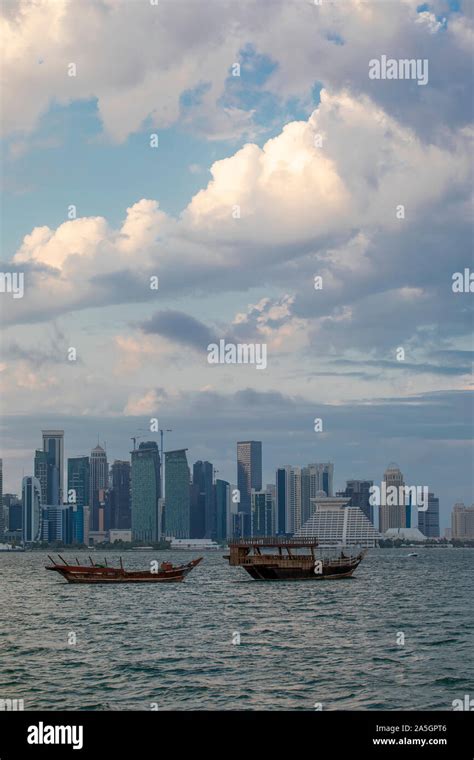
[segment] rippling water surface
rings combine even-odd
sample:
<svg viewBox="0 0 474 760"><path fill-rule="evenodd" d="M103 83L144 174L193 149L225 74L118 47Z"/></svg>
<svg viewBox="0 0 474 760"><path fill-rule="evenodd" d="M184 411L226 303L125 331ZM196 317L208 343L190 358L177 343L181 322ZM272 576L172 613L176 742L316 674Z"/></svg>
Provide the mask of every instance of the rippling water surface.
<svg viewBox="0 0 474 760"><path fill-rule="evenodd" d="M371 550L352 579L334 581L259 583L251 580L241 568L230 568L219 553L206 553L203 563L180 585L73 586L42 568L48 561L44 553L0 554L0 697L23 698L27 709L143 710L156 703L159 709L241 709L312 710L318 701L326 709L451 709L452 700L474 694L472 601L474 550L465 549L418 549L418 557L407 557L408 550ZM196 555L185 552L124 552L124 564L129 568L146 568L154 558L183 562ZM116 564L120 555L107 552L108 564ZM69 632L77 633L77 645L68 645ZM405 646L396 645L398 632L405 633ZM240 633L241 645L232 645L234 631Z"/></svg>

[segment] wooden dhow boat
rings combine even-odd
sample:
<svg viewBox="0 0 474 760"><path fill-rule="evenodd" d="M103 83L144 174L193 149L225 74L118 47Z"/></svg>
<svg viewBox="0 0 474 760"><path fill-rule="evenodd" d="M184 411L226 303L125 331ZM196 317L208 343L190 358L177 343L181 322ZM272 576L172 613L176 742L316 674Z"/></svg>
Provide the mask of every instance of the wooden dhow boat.
<svg viewBox="0 0 474 760"><path fill-rule="evenodd" d="M204 558L200 557L185 564L176 566L169 562L154 563L149 570L129 571L124 569L121 557L120 560L120 567L114 567L108 566L106 558L103 565L94 563L89 556L90 565L81 565L76 557L76 564L71 564L58 554L62 564L57 563L52 557L48 555L52 565L46 565L45 569L59 573L70 583L94 584L119 583L159 583L182 582L185 578Z"/></svg>
<svg viewBox="0 0 474 760"><path fill-rule="evenodd" d="M229 560L229 565L243 567L255 580L329 580L351 577L366 553L364 550L354 555L346 553L347 550L332 547L332 557L318 551L318 540L314 538L255 537L231 540L228 542L230 554L223 557ZM302 549L307 551L301 554Z"/></svg>

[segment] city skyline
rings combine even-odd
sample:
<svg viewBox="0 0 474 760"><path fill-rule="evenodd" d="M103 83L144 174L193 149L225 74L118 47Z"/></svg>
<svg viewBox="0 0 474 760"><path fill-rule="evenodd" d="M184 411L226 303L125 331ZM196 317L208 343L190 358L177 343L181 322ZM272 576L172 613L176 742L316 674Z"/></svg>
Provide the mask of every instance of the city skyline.
<svg viewBox="0 0 474 760"><path fill-rule="evenodd" d="M398 466L393 463L387 464L379 477L367 478L359 472L356 477L348 477L345 473L341 472L337 461L329 463L330 470L329 479L324 481L328 476L323 474L323 470L327 465L318 463L319 473L317 482L312 488L312 497L320 486L321 490L328 489L330 495L337 494L346 495L345 489L353 482L372 483L377 486L382 483L390 469ZM131 466L133 454L139 450L129 450L130 459L126 460L118 456L109 456L108 452L100 444L96 444L91 450L89 455L73 456L69 454L67 431L55 430L54 433L61 435L64 447L63 454L65 482L69 485L69 475L71 471L71 478L78 477L71 470L81 465L84 459L88 459L89 465L92 461L92 455L96 452L102 453L107 465L106 481L102 487L107 487L112 481L114 466L124 464ZM250 442L261 446L260 455L267 466L262 475L261 488L265 491L265 483L273 483L278 489L278 473L284 468L299 471L299 483L301 488L301 477L311 465L303 461L297 464L281 463L273 467L267 460L265 441L254 441ZM234 445L234 461L229 469L234 468L234 474L229 476L226 471L217 469L215 461L203 462L200 458L194 459L193 454L187 457L191 483L195 482L193 476L196 472L196 466L209 464L212 471L212 483L220 480L236 487L238 482L238 461L235 448L242 444L236 441ZM464 502L469 505L473 500L468 494L467 498L456 498L444 505L444 510L440 510L439 525L440 536L451 524L453 504ZM5 475L6 470L4 461L2 459L3 484L3 493L21 494L21 486L15 490L10 489L6 486ZM421 481L411 476L409 478L400 466L402 478L399 482L412 485ZM429 483L430 501L434 495L436 502L440 502L439 493L437 486ZM371 511L374 516L373 524L379 526L380 507L375 508L371 507ZM401 520L392 520L384 528L395 526L398 522L403 528L406 523ZM25 473L22 477L29 475L34 475L34 466L37 460L38 450L36 450L36 455L32 461L31 473ZM298 529L310 515L302 513L302 523L293 526L294 530ZM160 454L158 441L152 441L152 445L156 445L156 449L159 463ZM153 433L140 435L142 439L153 439ZM165 454L177 454L180 450L165 450ZM78 504L82 504L84 498L79 490ZM97 530L98 526L96 521L90 525L92 529ZM91 501L93 490L92 485L89 491ZM190 495L191 500L189 508L192 508L192 491ZM412 512L412 519L416 510L414 505ZM401 511L408 515L404 506ZM158 483L159 485L161 476L158 472ZM91 510L92 516L90 520L94 520L92 508ZM161 486L158 485L158 491L161 492ZM87 479L91 478L88 471ZM149 446L142 443L141 446ZM394 508L389 508L392 512ZM416 527L412 521L412 526ZM278 513L278 504L276 508Z"/></svg>

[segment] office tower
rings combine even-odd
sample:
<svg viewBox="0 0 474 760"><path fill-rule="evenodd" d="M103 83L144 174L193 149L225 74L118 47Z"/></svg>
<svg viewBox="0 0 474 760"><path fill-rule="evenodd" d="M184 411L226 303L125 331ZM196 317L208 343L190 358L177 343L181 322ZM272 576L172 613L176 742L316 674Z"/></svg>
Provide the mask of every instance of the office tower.
<svg viewBox="0 0 474 760"><path fill-rule="evenodd" d="M111 487L107 496L110 506L110 524L109 528L122 530L131 529L131 467L129 461L115 460L111 468Z"/></svg>
<svg viewBox="0 0 474 760"><path fill-rule="evenodd" d="M37 449L35 452L34 463L34 476L39 480L41 487L41 494L42 504L48 504L48 456L47 452L41 449Z"/></svg>
<svg viewBox="0 0 474 760"><path fill-rule="evenodd" d="M65 514L68 510L67 505L48 505L42 509L42 540L48 542L56 542L65 541L64 529L65 519Z"/></svg>
<svg viewBox="0 0 474 760"><path fill-rule="evenodd" d="M396 464L390 464L384 474L383 480L386 484L386 489L393 487L397 489L396 495L393 496L394 503L380 504L379 509L379 530L381 534L392 528L403 528L407 527L407 509L405 505L405 499L403 495L404 480L403 475ZM390 494L387 494L386 502L391 502Z"/></svg>
<svg viewBox="0 0 474 760"><path fill-rule="evenodd" d="M237 486L240 492L240 502L239 511L243 513L242 519L244 532L250 531L251 495L251 489L261 490L262 486L262 443L258 441L237 442Z"/></svg>
<svg viewBox="0 0 474 760"><path fill-rule="evenodd" d="M436 538L440 536L439 517L439 500L431 491L428 495L428 508L426 511L418 510L418 528L422 534L428 538Z"/></svg>
<svg viewBox="0 0 474 760"><path fill-rule="evenodd" d="M33 543L41 540L42 530L42 514L41 491L41 485L38 479L33 476L27 476L22 478L23 533L23 539L24 543Z"/></svg>
<svg viewBox="0 0 474 760"><path fill-rule="evenodd" d="M333 463L327 462L329 463L310 463L304 468L306 477L309 477L310 485L310 499L314 499L318 493L324 491L327 496L333 496L333 487L334 467Z"/></svg>
<svg viewBox="0 0 474 760"><path fill-rule="evenodd" d="M64 488L64 431L60 430L42 430L43 446L43 450L47 456L46 504L51 505L63 504Z"/></svg>
<svg viewBox="0 0 474 760"><path fill-rule="evenodd" d="M158 542L160 538L159 504L160 492L160 458L158 446L154 440L150 442L142 442L137 449L131 452L131 516L133 540L144 542Z"/></svg>
<svg viewBox="0 0 474 760"><path fill-rule="evenodd" d="M186 455L186 449L165 452L165 471L166 475L165 488L165 523L167 536L177 538L190 538L191 526L190 501L190 472Z"/></svg>
<svg viewBox="0 0 474 760"><path fill-rule="evenodd" d="M348 506L349 498L344 498L316 496L313 504L314 510L310 518L296 533L295 537L317 538L321 546L344 546L355 545L368 548L375 546L380 536L366 515L357 507Z"/></svg>
<svg viewBox="0 0 474 760"><path fill-rule="evenodd" d="M88 506L91 508L91 529L98 532L100 523L99 512L100 507L99 498L99 491L107 489L108 485L108 465L106 451L99 444L91 451L90 462L90 493Z"/></svg>
<svg viewBox="0 0 474 760"><path fill-rule="evenodd" d="M216 529L215 540L218 542L222 542L226 541L228 534L228 521L230 513L231 495L231 487L228 482L220 479L216 479L215 488L216 522Z"/></svg>
<svg viewBox="0 0 474 760"><path fill-rule="evenodd" d="M362 511L372 524L374 523L374 514L373 505L370 504L370 490L373 485L373 481L365 480L348 480L346 483L346 489L339 495L350 498L349 506L358 507Z"/></svg>
<svg viewBox="0 0 474 760"><path fill-rule="evenodd" d="M88 456L79 456L77 457L68 458L68 502L74 506L69 511L67 516L65 526L65 543L71 543L84 544L84 508L89 505L90 495L90 465ZM69 495L75 496L75 502L69 502ZM70 494L72 490L76 494Z"/></svg>
<svg viewBox="0 0 474 760"><path fill-rule="evenodd" d="M276 504L277 522L276 529L279 534L293 534L302 526L302 468L287 465L277 470L276 479ZM307 479L305 484L309 485Z"/></svg>
<svg viewBox="0 0 474 760"><path fill-rule="evenodd" d="M215 495L213 487L213 466L210 462L196 461L193 466L193 486L197 486L197 493L193 487L193 498L196 502L195 509L191 513L191 530L196 534L190 537L197 538L215 538L216 532L216 522Z"/></svg>
<svg viewBox="0 0 474 760"><path fill-rule="evenodd" d="M273 517L274 497L271 491L267 489L258 491L252 488L251 497L251 535L256 537L261 536L271 536L274 529L273 522Z"/></svg>
<svg viewBox="0 0 474 760"><path fill-rule="evenodd" d="M464 504L459 502L454 505L452 513L452 539L474 539L474 504L467 508Z"/></svg>
<svg viewBox="0 0 474 760"><path fill-rule="evenodd" d="M6 522L9 532L21 530L22 526L22 503L16 494L5 494L3 497L3 503L7 513Z"/></svg>
<svg viewBox="0 0 474 760"><path fill-rule="evenodd" d="M276 532L278 535L282 535L286 533L286 471L284 467L283 467L277 469L276 474Z"/></svg>

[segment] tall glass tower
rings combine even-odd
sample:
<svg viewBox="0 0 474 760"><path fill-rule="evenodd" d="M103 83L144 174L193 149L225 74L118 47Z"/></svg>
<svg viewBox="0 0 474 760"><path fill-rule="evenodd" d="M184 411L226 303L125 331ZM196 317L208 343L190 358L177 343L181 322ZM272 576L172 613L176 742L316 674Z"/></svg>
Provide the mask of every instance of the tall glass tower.
<svg viewBox="0 0 474 760"><path fill-rule="evenodd" d="M64 430L42 430L43 446L43 450L47 456L46 504L50 505L63 504L64 488Z"/></svg>
<svg viewBox="0 0 474 760"><path fill-rule="evenodd" d="M73 488L75 492L75 506L72 507L72 530L71 541L80 544L84 543L84 508L89 506L90 494L90 465L88 456L80 456L68 459L68 492Z"/></svg>
<svg viewBox="0 0 474 760"><path fill-rule="evenodd" d="M251 523L251 496L252 488L259 492L262 487L262 443L259 441L246 441L237 443L237 484L240 494L240 502L239 511L243 513L243 530L246 535L250 535Z"/></svg>
<svg viewBox="0 0 474 760"><path fill-rule="evenodd" d="M132 536L135 541L150 542L156 542L160 540L159 510L160 486L160 457L157 442L141 442L139 448L131 452L131 468Z"/></svg>
<svg viewBox="0 0 474 760"><path fill-rule="evenodd" d="M165 517L166 535L176 538L189 538L191 531L190 500L190 472L186 455L187 448L186 449L165 452L165 470L166 474L165 489Z"/></svg>
<svg viewBox="0 0 474 760"><path fill-rule="evenodd" d="M41 540L42 534L42 514L41 491L41 485L38 479L32 476L25 476L22 481L23 526L23 539L24 543L33 543Z"/></svg>

